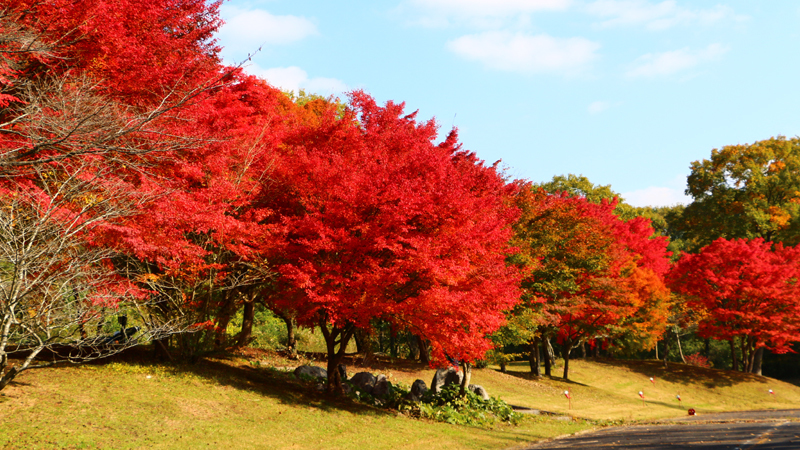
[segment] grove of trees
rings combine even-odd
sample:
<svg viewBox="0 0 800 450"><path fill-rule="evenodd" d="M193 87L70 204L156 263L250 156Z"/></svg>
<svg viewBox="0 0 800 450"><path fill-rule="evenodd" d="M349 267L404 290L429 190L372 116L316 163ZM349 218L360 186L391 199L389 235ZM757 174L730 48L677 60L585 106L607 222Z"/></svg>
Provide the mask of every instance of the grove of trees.
<svg viewBox="0 0 800 450"><path fill-rule="evenodd" d="M419 357L433 365L475 362L523 348L538 375L540 355L550 376L555 346L560 349L566 379L573 350L645 352L683 330L730 343L734 367L759 373L762 349L785 353L800 337L797 263L800 142L782 137L713 151L711 161L693 162L688 191L695 201L685 208L633 208L606 186L596 186L583 177L568 175L541 184L509 179L499 165L489 166L461 146L455 128L441 137L435 120L421 120L402 103L379 104L365 92L350 92L346 100L280 92L263 80L222 64L214 34L220 25L219 3L200 0L85 0L15 0L0 10L0 391L24 370L60 362L82 362L147 342L160 357L200 357L207 349L250 343L256 307L269 309L286 322L290 349L296 327L318 330L325 338L329 393L342 391L338 368L353 340L366 352L373 337L387 330L393 340L404 335ZM227 331L234 316L242 316L240 332L231 343ZM110 338L121 323L123 336Z"/></svg>

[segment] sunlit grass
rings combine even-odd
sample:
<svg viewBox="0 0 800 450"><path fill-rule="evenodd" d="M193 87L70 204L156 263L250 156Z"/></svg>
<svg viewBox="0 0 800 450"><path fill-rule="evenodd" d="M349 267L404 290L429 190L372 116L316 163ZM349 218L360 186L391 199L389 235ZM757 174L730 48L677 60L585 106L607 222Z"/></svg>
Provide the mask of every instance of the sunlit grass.
<svg viewBox="0 0 800 450"><path fill-rule="evenodd" d="M196 365L176 367L130 363L112 363L98 366L64 367L26 373L0 397L0 448L149 448L164 449L209 448L376 449L483 449L506 448L553 436L572 433L593 425L539 418L526 419L520 426L501 425L489 430L425 421L353 403L348 399L329 399L287 373L269 368L258 359L233 357L202 362ZM290 361L275 359L272 363L283 364Z"/></svg>

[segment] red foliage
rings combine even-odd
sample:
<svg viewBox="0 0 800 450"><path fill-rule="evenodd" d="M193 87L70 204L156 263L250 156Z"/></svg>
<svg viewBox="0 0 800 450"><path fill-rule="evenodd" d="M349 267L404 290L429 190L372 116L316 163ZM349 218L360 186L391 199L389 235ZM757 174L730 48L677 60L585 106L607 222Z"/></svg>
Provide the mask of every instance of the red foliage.
<svg viewBox="0 0 800 450"><path fill-rule="evenodd" d="M523 215L516 227L515 243L519 249L513 260L521 267L525 276L523 286L529 306L541 313L540 325L546 334L551 329L557 329L559 339L567 346L566 352L579 341L599 335L614 336L627 332L635 334L640 339L653 339L663 333L668 295L661 274L669 264L665 238L652 238L653 231L646 220L621 221L614 213L615 202L590 203L585 197L572 197L564 193L551 194L524 184L516 198Z"/></svg>
<svg viewBox="0 0 800 450"><path fill-rule="evenodd" d="M282 286L271 301L278 307L296 310L301 323L345 328L351 326L368 330L373 319L382 319L432 341L435 356L444 361L444 353L469 361L480 357L491 346L485 336L503 324L505 311L518 299L516 272L503 263L516 211L505 203L508 188L494 167L485 167L473 154L461 151L453 131L442 144L434 144L437 126L433 121L418 123L414 114L405 114L403 104L388 103L380 108L370 96L358 91L351 96L352 109L339 118L333 105L310 104L296 134L287 139L274 175L280 187L269 193L275 213L272 217L275 245L270 257L280 273Z"/></svg>
<svg viewBox="0 0 800 450"><path fill-rule="evenodd" d="M706 311L708 315L699 325L699 334L704 337L726 340L743 337L746 341L745 346L753 349L764 346L780 353L790 351L789 344L800 339L800 285L797 281L800 277L800 267L797 263L800 250L756 239L748 241L743 239L729 240L720 238L704 248L697 254L687 254L675 265L668 278L672 289L687 296L689 307ZM745 348L745 354L751 353Z"/></svg>

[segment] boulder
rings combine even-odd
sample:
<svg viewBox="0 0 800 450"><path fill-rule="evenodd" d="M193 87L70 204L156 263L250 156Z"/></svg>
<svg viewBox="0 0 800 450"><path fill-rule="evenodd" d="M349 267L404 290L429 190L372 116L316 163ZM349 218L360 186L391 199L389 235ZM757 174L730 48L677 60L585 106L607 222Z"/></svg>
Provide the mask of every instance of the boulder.
<svg viewBox="0 0 800 450"><path fill-rule="evenodd" d="M428 390L426 383L422 379L417 379L412 385L409 394L408 399L416 402L421 401L422 397Z"/></svg>
<svg viewBox="0 0 800 450"><path fill-rule="evenodd" d="M376 383L376 379L375 376L368 372L360 372L355 374L348 380L354 387L360 391L371 394Z"/></svg>
<svg viewBox="0 0 800 450"><path fill-rule="evenodd" d="M468 384L468 389L478 395L481 396L484 401L489 401L490 397L487 392L483 386L470 384L469 386Z"/></svg>
<svg viewBox="0 0 800 450"><path fill-rule="evenodd" d="M463 371L458 371L452 367L445 369L438 369L433 378L431 388L434 394L439 392L442 387L452 384L460 384L463 377Z"/></svg>
<svg viewBox="0 0 800 450"><path fill-rule="evenodd" d="M377 377L372 393L373 397L383 400L388 395L392 388L390 383L387 379L385 375L382 374Z"/></svg>
<svg viewBox="0 0 800 450"><path fill-rule="evenodd" d="M299 378L303 376L311 377L316 378L322 378L327 379L327 371L321 367L306 365L297 367L294 371L294 375Z"/></svg>

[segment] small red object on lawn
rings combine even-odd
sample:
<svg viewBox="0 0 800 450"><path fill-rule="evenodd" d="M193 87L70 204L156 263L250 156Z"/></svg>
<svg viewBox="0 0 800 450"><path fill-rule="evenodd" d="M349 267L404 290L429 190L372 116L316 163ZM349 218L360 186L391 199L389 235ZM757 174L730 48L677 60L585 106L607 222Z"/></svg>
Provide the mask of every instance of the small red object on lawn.
<svg viewBox="0 0 800 450"><path fill-rule="evenodd" d="M650 377L649 379L652 384L655 385L655 381L653 377Z"/></svg>
<svg viewBox="0 0 800 450"><path fill-rule="evenodd" d="M638 394L641 398L644 406L646 406L645 398L643 392L641 391L639 391Z"/></svg>
<svg viewBox="0 0 800 450"><path fill-rule="evenodd" d="M774 395L774 391L771 389L769 389L769 394Z"/></svg>
<svg viewBox="0 0 800 450"><path fill-rule="evenodd" d="M696 413L695 409L691 408L688 411L688 415L692 416L696 415Z"/></svg>
<svg viewBox="0 0 800 450"><path fill-rule="evenodd" d="M564 393L565 397L569 400L569 409L571 409L571 396L568 390L565 390Z"/></svg>

